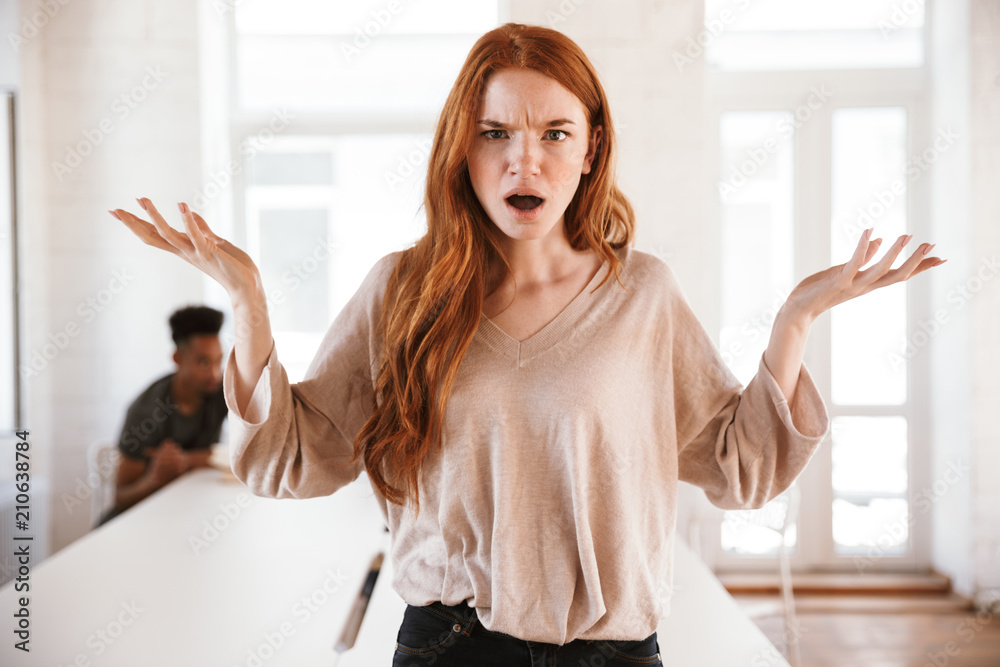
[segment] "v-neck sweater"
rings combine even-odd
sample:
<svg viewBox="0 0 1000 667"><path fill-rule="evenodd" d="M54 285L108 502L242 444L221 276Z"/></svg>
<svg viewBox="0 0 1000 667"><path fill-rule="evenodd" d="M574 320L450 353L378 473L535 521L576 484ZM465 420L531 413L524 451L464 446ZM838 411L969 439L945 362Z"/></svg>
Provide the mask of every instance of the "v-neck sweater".
<svg viewBox="0 0 1000 667"><path fill-rule="evenodd" d="M391 534L392 588L410 605L469 603L485 628L521 639L562 645L576 639L638 640L650 636L670 609L678 479L700 486L711 503L723 509L759 508L785 490L796 479L828 433L830 422L824 402L804 363L799 370L794 414L761 354L757 373L744 387L731 372L693 312L670 266L654 255L627 246L617 250L624 290L613 275L594 291L609 269L607 261L578 295L546 326L521 342L510 336L484 315L462 361L445 411L441 447L424 460L419 483L421 511L389 503L372 487ZM382 256L332 323L302 381L291 385L273 345L244 415L235 401L235 348L230 352L224 375L224 394L231 413L230 454L234 473L255 495L274 498L307 498L332 494L364 473L363 461L349 466L354 438L369 416L383 340L376 328L386 281L401 251Z"/></svg>

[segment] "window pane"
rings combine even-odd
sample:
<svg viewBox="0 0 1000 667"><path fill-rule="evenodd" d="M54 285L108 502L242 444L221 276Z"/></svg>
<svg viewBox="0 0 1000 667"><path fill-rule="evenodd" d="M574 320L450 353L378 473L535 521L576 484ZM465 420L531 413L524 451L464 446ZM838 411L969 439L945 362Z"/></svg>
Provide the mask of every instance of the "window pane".
<svg viewBox="0 0 1000 667"><path fill-rule="evenodd" d="M835 417L831 428L833 473L833 534L836 553L841 554L868 553L873 547L877 553L898 555L907 552L909 539L908 508L908 463L907 424L904 417Z"/></svg>
<svg viewBox="0 0 1000 667"><path fill-rule="evenodd" d="M732 112L723 114L720 121L721 165L719 191L722 219L722 328L720 338L720 350L726 362L745 385L757 371L760 357L766 348L775 315L793 286L793 126L791 113L782 112Z"/></svg>
<svg viewBox="0 0 1000 667"><path fill-rule="evenodd" d="M917 67L923 65L923 41L924 7L922 2L900 2L896 0L846 0L836 3L806 0L705 0L705 28L694 47L704 44L708 65L719 70L786 70L897 67Z"/></svg>
<svg viewBox="0 0 1000 667"><path fill-rule="evenodd" d="M902 108L835 109L832 120L832 185L831 264L841 264L850 258L864 229L874 225L873 236L883 238L878 254L866 266L871 267L881 259L898 236L907 230L906 183L906 113ZM907 366L900 352L906 337L906 283L883 287L858 299L843 303L831 310L832 360L832 401L842 405L900 405L906 400ZM896 259L896 267L905 261L905 253Z"/></svg>
<svg viewBox="0 0 1000 667"><path fill-rule="evenodd" d="M853 494L872 495L880 494L905 496L907 485L907 425L904 417L836 417L831 427L832 447L832 477L834 493L841 496Z"/></svg>
<svg viewBox="0 0 1000 667"><path fill-rule="evenodd" d="M284 302L270 313L272 328L281 331L324 331L329 323L329 265L324 259L329 247L327 209L296 209L292 210L264 210L260 212L260 270L263 284L268 287L281 286Z"/></svg>
<svg viewBox="0 0 1000 667"><path fill-rule="evenodd" d="M252 185L331 185L333 178L333 164L330 153L327 151L314 153L262 153L249 160L247 182Z"/></svg>
<svg viewBox="0 0 1000 667"><path fill-rule="evenodd" d="M782 111L725 112L720 119L721 172L718 176L722 229L722 326L720 334L720 351L725 361L742 383L747 384L757 371L760 358L767 345L774 317L791 290L793 275L793 119L791 113ZM781 526L787 506L787 493L776 498L760 510L724 512L721 537L723 549L732 555L753 556L775 556L781 540ZM795 532L793 527L786 537L788 547L795 546Z"/></svg>
<svg viewBox="0 0 1000 667"><path fill-rule="evenodd" d="M884 498L873 498L867 503L854 503L848 500L835 498L833 502L833 535L835 543L835 552L839 555L868 554L873 548L876 555L904 555L908 549L909 532L907 503L904 499Z"/></svg>
<svg viewBox="0 0 1000 667"><path fill-rule="evenodd" d="M407 247L424 233L426 225L421 207L431 136L422 134L395 134L391 135L279 136L247 160L245 200L248 251L258 264L268 296L273 335L291 382L301 379L330 324L357 289L375 262L387 253Z"/></svg>

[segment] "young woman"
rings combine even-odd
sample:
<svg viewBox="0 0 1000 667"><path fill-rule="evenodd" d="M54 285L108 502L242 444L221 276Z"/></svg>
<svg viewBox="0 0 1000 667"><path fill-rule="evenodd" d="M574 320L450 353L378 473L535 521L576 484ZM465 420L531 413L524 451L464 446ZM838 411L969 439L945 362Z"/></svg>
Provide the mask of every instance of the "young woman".
<svg viewBox="0 0 1000 667"><path fill-rule="evenodd" d="M634 210L615 184L615 135L605 92L584 52L564 35L546 28L508 23L484 35L472 49L439 117L426 178L427 233L414 246L382 257L331 326L302 382L290 385L273 343L259 271L245 253L212 232L202 217L179 204L186 233L174 231L148 199L138 200L153 224L119 208L112 212L145 242L178 255L222 284L232 298L237 339L225 369L224 388L232 419L231 455L234 472L257 496L302 498L332 494L366 471L392 535L393 588L407 603L393 664L482 665L661 665L655 628L669 609L676 488L679 478L700 486L715 505L726 508L759 508L793 483L829 430L829 416L802 358L810 324L830 307L940 264L924 244L897 269L890 267L910 237L901 236L876 265L862 271L881 243L865 232L850 260L804 279L781 308L756 376L744 388L730 372L686 301L670 267L653 255L632 248Z"/></svg>

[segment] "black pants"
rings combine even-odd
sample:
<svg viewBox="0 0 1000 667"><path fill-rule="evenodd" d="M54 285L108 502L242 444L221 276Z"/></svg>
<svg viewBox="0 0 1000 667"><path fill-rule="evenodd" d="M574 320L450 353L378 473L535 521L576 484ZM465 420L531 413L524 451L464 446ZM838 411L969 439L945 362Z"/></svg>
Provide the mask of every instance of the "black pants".
<svg viewBox="0 0 1000 667"><path fill-rule="evenodd" d="M590 640L578 639L562 645L521 640L513 636L488 630L481 625L475 610L465 602L452 606L436 601L422 607L407 605L397 638L392 667L492 667L563 667L619 667L639 665L662 666L656 632L643 640Z"/></svg>

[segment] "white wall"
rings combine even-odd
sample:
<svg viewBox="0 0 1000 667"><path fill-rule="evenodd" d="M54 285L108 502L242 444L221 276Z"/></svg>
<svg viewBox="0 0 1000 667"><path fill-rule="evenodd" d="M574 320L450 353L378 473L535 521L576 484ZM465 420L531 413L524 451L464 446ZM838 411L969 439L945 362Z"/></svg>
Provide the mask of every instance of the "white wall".
<svg viewBox="0 0 1000 667"><path fill-rule="evenodd" d="M13 43L9 37L10 34L18 35L22 29L20 11L17 3L11 2L0 3L0 34L3 38L3 45L0 49L0 75L0 86L16 86L19 82L19 55L15 39Z"/></svg>
<svg viewBox="0 0 1000 667"><path fill-rule="evenodd" d="M956 590L967 597L973 595L972 544L973 518L971 512L973 485L972 474L964 474L946 487L949 462L963 468L973 461L972 424L974 407L970 379L973 365L970 345L972 321L970 308L955 309L948 301L948 292L970 272L970 241L972 232L969 208L970 151L968 49L969 19L968 2L931 4L929 55L928 63L931 95L931 128L951 127L961 136L930 173L932 237L939 245L934 252L950 260L932 274L931 291L932 312L946 306L948 320L929 348L931 358L933 422L930 489L936 482L943 493L934 493L932 557L935 568L951 577Z"/></svg>
<svg viewBox="0 0 1000 667"><path fill-rule="evenodd" d="M997 186L1000 181L1000 2L976 0L971 3L971 39L969 43L971 112L970 120L971 176L970 184L971 272L964 278L971 293L976 293L971 301L972 335L971 354L974 361L972 372L972 449L974 459L971 508L973 531L972 553L975 594L981 599L1000 600L1000 428L996 416L1000 400L1000 190Z"/></svg>
<svg viewBox="0 0 1000 667"><path fill-rule="evenodd" d="M22 47L22 224L25 231L27 336L24 350L28 359L69 324L68 346L50 355L29 381L27 424L36 440L35 474L52 476L52 539L54 552L84 534L89 528L89 504L67 508L62 501L86 486L86 447L97 439L116 439L128 403L155 378L174 369L167 317L173 309L202 299L203 283L199 273L177 257L145 245L106 211L114 207L139 212L135 196L151 197L169 221L180 223L175 203L189 196L201 182L197 14L197 1L97 0L61 4L53 15ZM52 163L67 163L72 152L89 153L61 180ZM41 3L22 0L22 16L33 16ZM97 300L94 310L88 310L87 299Z"/></svg>
<svg viewBox="0 0 1000 667"><path fill-rule="evenodd" d="M1000 270L1000 195L996 187L1000 175L1000 3L962 0L932 4L930 55L929 63L932 95L931 114L932 130L952 126L959 139L934 169L932 181L932 229L939 246L935 250L950 259L935 278L931 298L935 310L942 310L948 318L933 341L932 356L934 423L932 462L932 487L934 528L933 561L935 569L951 576L957 592L980 600L1000 598L1000 430L993 416L1000 401L1000 280L995 280ZM948 472L953 465L961 472Z"/></svg>

